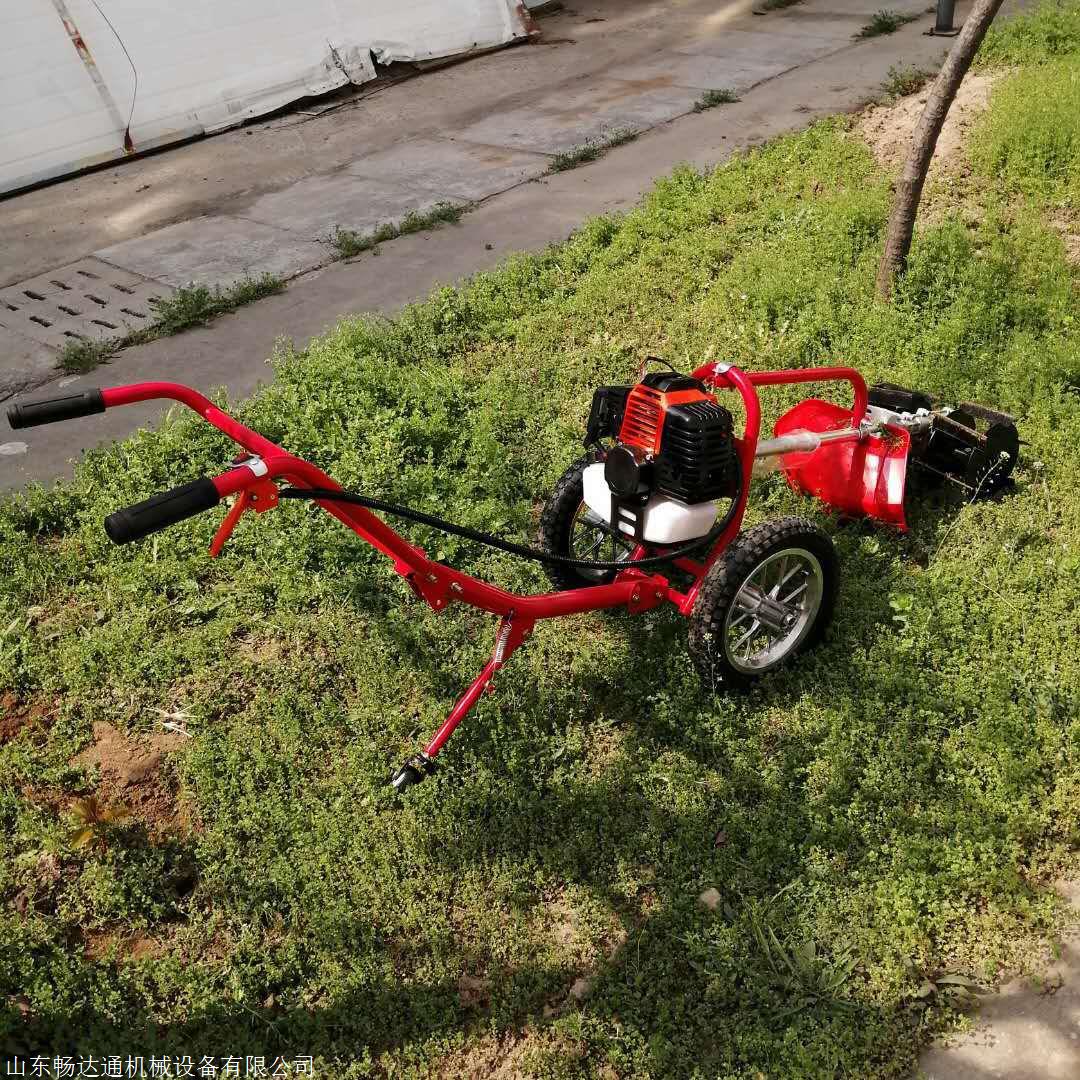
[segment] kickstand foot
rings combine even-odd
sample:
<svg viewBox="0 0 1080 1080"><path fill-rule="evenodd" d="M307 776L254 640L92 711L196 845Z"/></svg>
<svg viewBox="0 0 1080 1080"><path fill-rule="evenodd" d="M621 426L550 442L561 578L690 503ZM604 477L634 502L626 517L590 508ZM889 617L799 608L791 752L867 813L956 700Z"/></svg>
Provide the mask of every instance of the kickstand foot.
<svg viewBox="0 0 1080 1080"><path fill-rule="evenodd" d="M392 776L390 784L399 795L403 794L406 790L421 783L432 770L434 763L426 754L420 753L409 758Z"/></svg>

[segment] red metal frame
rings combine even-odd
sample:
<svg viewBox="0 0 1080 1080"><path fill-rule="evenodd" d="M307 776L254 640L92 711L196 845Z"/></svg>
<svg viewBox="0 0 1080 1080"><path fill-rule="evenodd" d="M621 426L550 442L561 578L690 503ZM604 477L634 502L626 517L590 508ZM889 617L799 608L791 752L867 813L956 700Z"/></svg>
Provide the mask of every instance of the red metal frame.
<svg viewBox="0 0 1080 1080"><path fill-rule="evenodd" d="M664 576L627 567L611 583L561 592L532 595L516 595L435 561L367 509L349 504L316 500L321 507L393 561L394 569L407 580L415 593L437 611L456 600L501 617L492 658L459 699L444 723L424 748L425 758L435 758L457 725L486 690L491 691L495 674L531 633L538 620L621 606L636 614L670 601L684 616L691 613L704 575L740 531L748 498L753 463L760 432L761 413L756 386L839 380L851 382L854 392L853 421L857 424L865 416L867 391L864 379L854 369L841 367L750 373L726 364L706 364L692 374L712 386L740 393L746 416L743 436L736 441L742 474L741 491L730 522L703 560L675 559L675 565L695 578L686 594L672 587ZM292 454L237 421L197 391L177 383L149 382L103 389L102 396L107 408L156 399L171 399L186 405L249 452L253 460L235 466L211 480L221 497L239 496L216 534L210 552L216 556L245 510L271 510L277 501L275 480L283 480L297 487L342 490L332 478L312 464ZM647 549L638 547L632 558L643 558Z"/></svg>

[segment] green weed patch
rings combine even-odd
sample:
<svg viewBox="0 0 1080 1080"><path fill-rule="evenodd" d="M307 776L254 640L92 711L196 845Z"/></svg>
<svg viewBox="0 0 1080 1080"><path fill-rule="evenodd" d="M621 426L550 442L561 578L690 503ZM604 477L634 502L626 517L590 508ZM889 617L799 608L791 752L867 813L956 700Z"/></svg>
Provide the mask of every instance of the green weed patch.
<svg viewBox="0 0 1080 1080"><path fill-rule="evenodd" d="M380 244L402 236L438 228L445 224L455 224L470 210L471 206L443 201L424 211L409 211L399 223L383 223L369 233L360 233L350 229L336 228L330 236L330 241L341 258L352 258L366 251L374 249Z"/></svg>
<svg viewBox="0 0 1080 1080"><path fill-rule="evenodd" d="M1067 206L1080 207L1080 60L1069 59L1021 70L994 90L994 107L982 120L973 138L973 158L983 175L1002 184L1006 189L1057 201Z"/></svg>
<svg viewBox="0 0 1080 1080"><path fill-rule="evenodd" d="M976 66L993 67L1042 64L1058 58L1080 55L1080 5L1074 0L1044 0L1039 5L1027 11L991 25L976 58Z"/></svg>
<svg viewBox="0 0 1080 1080"><path fill-rule="evenodd" d="M121 349L145 343L207 324L221 315L231 313L248 304L283 291L286 283L277 275L265 273L255 277L242 278L224 288L193 283L180 287L168 296L151 301L155 317L148 326L122 335L95 341L87 339L74 341L60 353L58 364L61 370L74 374L86 373L103 363Z"/></svg>
<svg viewBox="0 0 1080 1080"><path fill-rule="evenodd" d="M873 15L869 22L861 28L856 37L865 39L894 33L902 26L917 19L919 15L902 13L887 9L881 9Z"/></svg>

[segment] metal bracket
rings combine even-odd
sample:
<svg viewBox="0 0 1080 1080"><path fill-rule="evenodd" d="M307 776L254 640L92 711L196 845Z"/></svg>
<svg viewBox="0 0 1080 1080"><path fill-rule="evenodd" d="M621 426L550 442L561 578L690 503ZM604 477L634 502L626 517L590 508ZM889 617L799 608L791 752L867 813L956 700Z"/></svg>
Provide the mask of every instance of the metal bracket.
<svg viewBox="0 0 1080 1080"><path fill-rule="evenodd" d="M668 580L658 575L649 576L637 571L627 571L619 573L617 580L624 581L633 580L635 586L626 602L627 610L632 614L638 614L660 606L668 598L669 586Z"/></svg>
<svg viewBox="0 0 1080 1080"><path fill-rule="evenodd" d="M446 607L450 597L451 589L451 583L449 577L438 570L435 564L429 562L426 570L416 570L406 575L406 579L413 591L431 607L436 610L441 610Z"/></svg>
<svg viewBox="0 0 1080 1080"><path fill-rule="evenodd" d="M211 543L209 551L211 557L217 558L245 511L252 510L261 514L275 508L279 501L277 484L271 479L261 479L239 494L220 525ZM255 475L265 477L268 470L261 458L255 458L237 463L250 467ZM257 471L255 463L261 466L261 472Z"/></svg>

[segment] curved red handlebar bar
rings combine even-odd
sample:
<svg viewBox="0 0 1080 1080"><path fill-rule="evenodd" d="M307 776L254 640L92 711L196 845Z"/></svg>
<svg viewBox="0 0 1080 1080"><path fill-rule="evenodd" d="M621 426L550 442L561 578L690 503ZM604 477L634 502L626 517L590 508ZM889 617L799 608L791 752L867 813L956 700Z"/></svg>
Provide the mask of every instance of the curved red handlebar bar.
<svg viewBox="0 0 1080 1080"><path fill-rule="evenodd" d="M754 387L825 381L845 381L851 384L854 396L852 411L853 424L857 426L865 417L868 404L868 390L865 379L857 370L849 367L819 367L789 370L771 370L755 372L744 372L735 367L720 363L712 363L701 366L693 372L693 377L718 385L732 385L742 393L745 403L747 399L747 390L732 377L735 372Z"/></svg>

